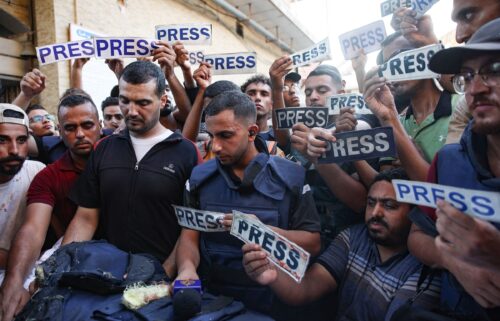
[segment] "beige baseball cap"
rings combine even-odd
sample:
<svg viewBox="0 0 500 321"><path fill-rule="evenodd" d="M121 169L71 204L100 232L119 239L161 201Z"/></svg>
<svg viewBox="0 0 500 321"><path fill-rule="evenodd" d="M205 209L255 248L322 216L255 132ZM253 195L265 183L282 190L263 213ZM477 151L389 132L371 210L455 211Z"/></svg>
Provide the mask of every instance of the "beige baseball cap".
<svg viewBox="0 0 500 321"><path fill-rule="evenodd" d="M24 125L29 131L29 120L27 114L19 107L12 104L0 103L0 123L11 123L15 124Z"/></svg>

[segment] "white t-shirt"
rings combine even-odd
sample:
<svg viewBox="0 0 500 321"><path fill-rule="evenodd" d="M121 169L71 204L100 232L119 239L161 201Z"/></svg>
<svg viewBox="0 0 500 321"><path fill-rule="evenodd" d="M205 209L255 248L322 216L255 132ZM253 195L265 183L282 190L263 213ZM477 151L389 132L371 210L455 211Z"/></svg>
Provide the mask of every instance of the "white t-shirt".
<svg viewBox="0 0 500 321"><path fill-rule="evenodd" d="M137 162L140 162L143 157L153 146L162 141L168 138L173 132L167 129L159 135L149 138L137 138L130 135L131 140L136 156Z"/></svg>
<svg viewBox="0 0 500 321"><path fill-rule="evenodd" d="M26 160L23 165L20 171L9 181L0 185L0 248L4 249L8 251L10 248L12 239L22 223L25 217L26 199L26 195L31 182L38 172L42 170L45 166L45 165L37 161Z"/></svg>

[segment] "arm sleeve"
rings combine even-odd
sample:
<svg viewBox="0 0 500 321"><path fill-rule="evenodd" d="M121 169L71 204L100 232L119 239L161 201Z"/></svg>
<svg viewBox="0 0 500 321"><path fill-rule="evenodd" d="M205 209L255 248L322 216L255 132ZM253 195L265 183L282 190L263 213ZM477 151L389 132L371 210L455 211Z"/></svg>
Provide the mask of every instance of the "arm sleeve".
<svg viewBox="0 0 500 321"><path fill-rule="evenodd" d="M349 251L350 247L349 245L350 241L351 229L346 229L340 233L323 253L317 258L316 263L321 264L332 276L338 284L344 277L345 271L348 263Z"/></svg>
<svg viewBox="0 0 500 321"><path fill-rule="evenodd" d="M290 224L289 229L294 230L300 230L312 232L318 232L321 230L320 221L313 198L311 189L310 189L309 185L304 185L304 186L296 202L290 217Z"/></svg>
<svg viewBox="0 0 500 321"><path fill-rule="evenodd" d="M37 174L31 183L27 193L27 205L34 203L43 203L48 205L54 207L56 201L55 194L53 188L54 178L50 176L51 172L49 168L45 168Z"/></svg>
<svg viewBox="0 0 500 321"><path fill-rule="evenodd" d="M100 208L100 188L98 172L98 158L106 144L102 141L97 147L91 155L82 174L80 176L75 183L69 194L69 197L76 205L88 208Z"/></svg>

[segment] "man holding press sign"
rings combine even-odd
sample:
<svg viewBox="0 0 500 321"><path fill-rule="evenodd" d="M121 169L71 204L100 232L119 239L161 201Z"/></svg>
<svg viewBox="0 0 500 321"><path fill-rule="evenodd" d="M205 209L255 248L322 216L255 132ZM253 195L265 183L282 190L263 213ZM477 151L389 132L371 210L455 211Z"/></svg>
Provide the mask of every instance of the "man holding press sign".
<svg viewBox="0 0 500 321"><path fill-rule="evenodd" d="M207 130L212 139L212 150L216 157L197 167L186 185L186 205L192 208L224 213L230 213L235 210L251 214L280 234L314 255L318 253L320 248L319 235L319 219L317 215L309 186L304 184L305 174L301 167L280 157L269 156L264 140L257 135L256 114L255 106L248 96L240 92L231 91L220 93L211 100L205 110ZM186 229L182 229L176 259L178 270L178 280L199 279L197 271L199 265L203 283L211 293L231 296L243 302L249 308L264 312L282 320L289 309L275 299L270 290L255 283L246 276L241 263L242 255L241 250L242 242L232 236L228 232L210 233ZM224 221L225 225L231 227L232 215L227 214Z"/></svg>
<svg viewBox="0 0 500 321"><path fill-rule="evenodd" d="M301 305L318 299L333 291L337 291L337 314L334 320L389 320L391 316L408 298L413 296L422 265L407 251L406 242L411 223L407 217L410 208L409 204L399 203L396 199L396 193L390 181L407 176L401 169L380 173L375 179L368 193L365 214L365 224L356 225L341 232L331 244L308 269L302 281L298 284L268 261L267 255L258 244L247 244L243 246L243 264L248 275L255 281L268 286L285 302L295 305ZM420 295L412 305L427 308L438 303L438 296L430 290L436 284L432 284L430 288Z"/></svg>
<svg viewBox="0 0 500 321"><path fill-rule="evenodd" d="M437 73L454 74L453 81L456 90L465 93L465 98L473 117L463 134L460 143L447 145L437 153L429 172L428 181L449 186L485 191L500 192L500 35L500 19L496 19L484 25L472 36L465 46L446 49L438 53L431 59L430 68ZM411 217L414 223L409 239L409 247L413 254L427 265L445 270L443 274L442 301L451 314L461 314L468 320L500 320L500 263L498 252L500 245L500 224L488 222L485 217L480 218L469 216L442 200L437 200L437 210L425 209L426 215L421 212L415 212Z"/></svg>

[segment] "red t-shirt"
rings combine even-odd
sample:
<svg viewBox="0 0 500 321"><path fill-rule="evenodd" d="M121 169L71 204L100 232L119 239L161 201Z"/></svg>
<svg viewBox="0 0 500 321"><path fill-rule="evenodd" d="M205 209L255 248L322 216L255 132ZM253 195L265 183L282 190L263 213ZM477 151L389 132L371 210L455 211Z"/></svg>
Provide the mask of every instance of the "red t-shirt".
<svg viewBox="0 0 500 321"><path fill-rule="evenodd" d="M27 194L27 205L34 203L43 203L52 206L53 210L51 220L51 226L59 239L62 235L71 221L77 209L77 205L68 198L68 194L77 178L80 176L81 172L75 168L72 160L68 151L66 151L61 158L54 163L50 164L36 175L31 184Z"/></svg>

